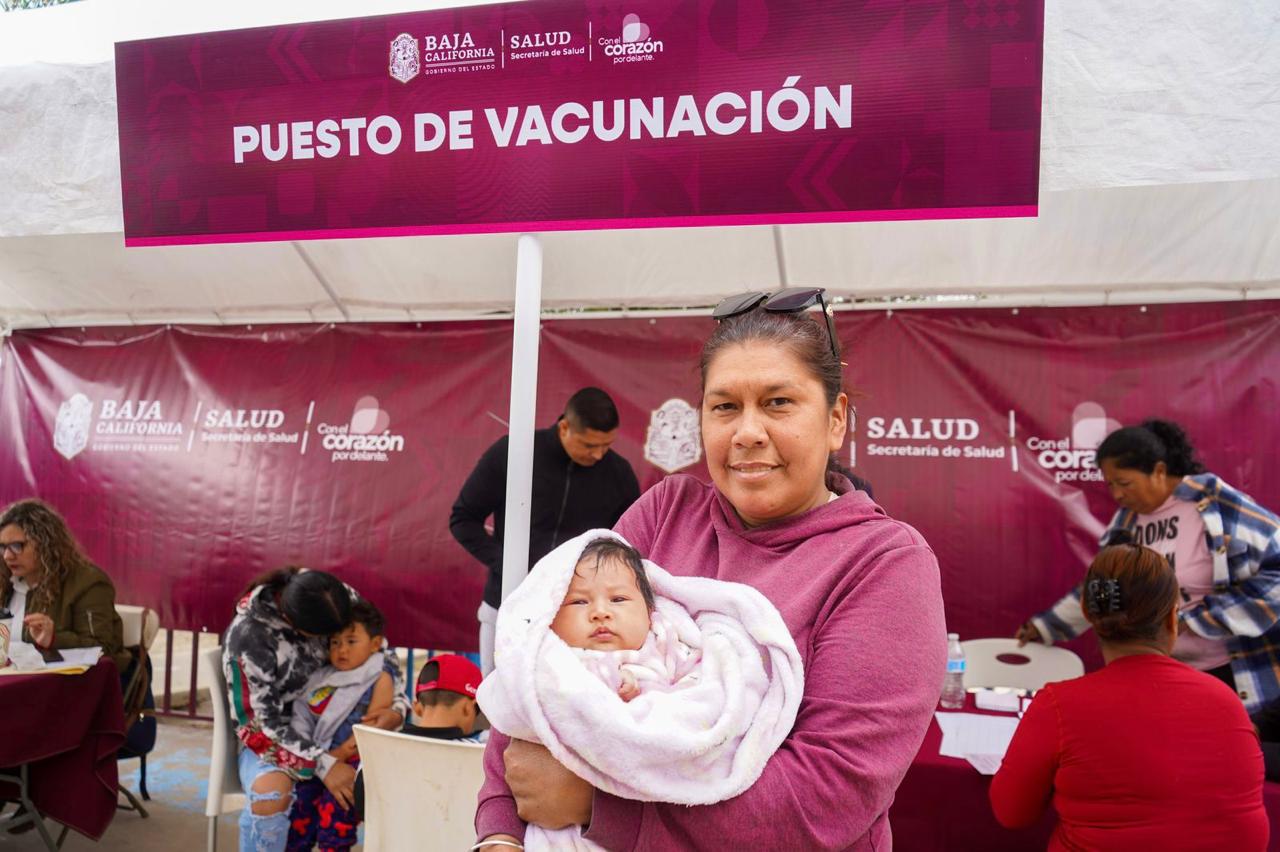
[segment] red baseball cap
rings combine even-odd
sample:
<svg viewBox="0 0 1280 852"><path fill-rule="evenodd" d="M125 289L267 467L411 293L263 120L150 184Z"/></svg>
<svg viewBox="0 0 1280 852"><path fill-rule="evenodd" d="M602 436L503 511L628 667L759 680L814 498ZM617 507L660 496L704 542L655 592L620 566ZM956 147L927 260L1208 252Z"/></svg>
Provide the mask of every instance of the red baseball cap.
<svg viewBox="0 0 1280 852"><path fill-rule="evenodd" d="M421 670L415 690L415 695L431 690L445 690L474 698L478 687L482 680L482 673L479 667L463 656L451 654L441 654L430 659Z"/></svg>

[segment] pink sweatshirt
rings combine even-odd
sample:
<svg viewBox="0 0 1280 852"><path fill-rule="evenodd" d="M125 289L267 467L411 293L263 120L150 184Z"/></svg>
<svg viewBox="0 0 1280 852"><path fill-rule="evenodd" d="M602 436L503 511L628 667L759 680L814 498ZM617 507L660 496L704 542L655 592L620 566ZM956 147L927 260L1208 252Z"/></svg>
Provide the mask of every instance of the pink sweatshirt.
<svg viewBox="0 0 1280 852"><path fill-rule="evenodd" d="M746 530L716 489L689 476L676 474L649 490L614 527L647 557L674 574L706 576L753 585L777 606L793 635L805 665L806 688L795 727L750 791L715 805L693 807L628 801L597 790L587 838L614 852L708 848L728 842L757 849L891 849L887 814L895 791L919 747L939 697L945 666L945 629L938 566L931 549L913 528L891 519L863 492L853 491L842 477L832 483L840 498L794 518ZM476 823L478 837L501 833L522 837L524 828L504 779L502 753L509 739L494 731L484 757L486 780L479 794Z"/></svg>

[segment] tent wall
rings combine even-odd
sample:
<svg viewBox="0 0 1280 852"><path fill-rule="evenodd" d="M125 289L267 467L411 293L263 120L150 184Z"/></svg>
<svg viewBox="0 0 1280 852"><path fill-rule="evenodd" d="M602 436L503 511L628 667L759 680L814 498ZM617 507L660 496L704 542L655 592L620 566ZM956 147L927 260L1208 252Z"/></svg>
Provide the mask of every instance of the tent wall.
<svg viewBox="0 0 1280 852"><path fill-rule="evenodd" d="M509 321L478 322L38 330L16 332L0 356L0 430L0 502L36 493L60 507L90 554L116 579L122 600L158 608L168 626L219 630L227 624L236 592L251 575L292 561L335 570L386 610L393 642L433 647L473 648L483 569L454 543L447 528L450 506L477 457L505 431L512 342ZM1113 507L1087 456L1105 429L1157 414L1185 424L1209 468L1273 508L1280 507L1280 485L1256 449L1279 442L1280 302L1234 302L1183 306L840 313L836 320L849 362L858 430L841 455L874 484L876 498L892 516L920 529L940 559L949 626L967 636L1004 632L1077 582ZM617 449L633 464L644 488L667 474L646 460L645 443L697 440L693 432L650 427L652 412L674 397L698 405L697 355L711 323L706 317L543 321L537 421L550 426L573 390L594 383L614 393L622 417ZM368 450L346 445L358 433L373 443ZM681 471L706 479L704 460Z"/></svg>

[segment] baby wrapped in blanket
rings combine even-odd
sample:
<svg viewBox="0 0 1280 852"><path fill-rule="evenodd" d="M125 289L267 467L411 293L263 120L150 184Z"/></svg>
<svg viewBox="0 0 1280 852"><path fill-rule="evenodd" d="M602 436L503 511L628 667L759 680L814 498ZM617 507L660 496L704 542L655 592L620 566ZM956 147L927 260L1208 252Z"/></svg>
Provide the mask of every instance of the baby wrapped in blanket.
<svg viewBox="0 0 1280 852"><path fill-rule="evenodd" d="M494 727L515 738L541 743L566 767L598 788L631 800L705 805L736 796L752 785L793 725L803 690L802 663L781 615L763 595L749 586L698 577L675 577L642 557L614 532L594 529L564 544L539 561L519 588L502 604L497 621L494 673L481 683L477 700ZM526 849L597 849L575 828L553 831L530 825L525 836Z"/></svg>

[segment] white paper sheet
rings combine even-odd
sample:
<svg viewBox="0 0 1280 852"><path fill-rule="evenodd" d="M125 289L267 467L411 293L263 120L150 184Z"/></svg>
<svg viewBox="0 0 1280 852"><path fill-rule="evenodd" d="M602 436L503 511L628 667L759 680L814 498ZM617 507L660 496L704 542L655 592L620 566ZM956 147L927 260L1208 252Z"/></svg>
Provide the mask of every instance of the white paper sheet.
<svg viewBox="0 0 1280 852"><path fill-rule="evenodd" d="M949 713L937 712L935 716L943 734L939 755L965 759L968 755L1004 757L1018 723L1017 718L966 713Z"/></svg>
<svg viewBox="0 0 1280 852"><path fill-rule="evenodd" d="M978 754L968 754L965 758L969 763L983 775L994 775L998 770L1002 762L1002 757L998 755Z"/></svg>
<svg viewBox="0 0 1280 852"><path fill-rule="evenodd" d="M94 647L70 649L63 649L59 651L64 661L46 664L46 668L63 668L77 666L93 666L102 655L102 647Z"/></svg>
<svg viewBox="0 0 1280 852"><path fill-rule="evenodd" d="M36 646L26 643L17 642L10 646L10 655L13 665L18 671L37 672L43 671L52 672L93 666L102 655L101 647L96 646L87 648L60 649L59 653L63 657L62 661L45 662Z"/></svg>
<svg viewBox="0 0 1280 852"><path fill-rule="evenodd" d="M38 650L32 644L16 641L11 643L9 651L10 661L14 668L20 671L39 671L44 669L45 664Z"/></svg>

